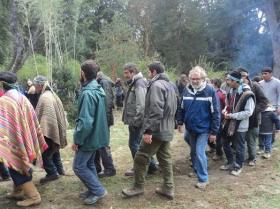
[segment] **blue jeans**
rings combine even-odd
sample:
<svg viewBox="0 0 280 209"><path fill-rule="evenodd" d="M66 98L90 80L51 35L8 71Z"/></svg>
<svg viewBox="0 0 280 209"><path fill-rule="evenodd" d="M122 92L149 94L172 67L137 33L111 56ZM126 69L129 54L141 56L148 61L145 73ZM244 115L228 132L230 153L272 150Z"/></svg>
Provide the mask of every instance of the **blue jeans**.
<svg viewBox="0 0 280 209"><path fill-rule="evenodd" d="M236 161L234 163L234 158L233 153L234 153L231 146L231 140L230 140L226 138L223 139L223 147L228 163L229 164L233 164L234 169L238 169L242 168L244 162L245 152L245 140L246 132L236 132L232 138L233 147L235 148Z"/></svg>
<svg viewBox="0 0 280 209"><path fill-rule="evenodd" d="M130 126L128 127L129 131L129 146L131 153L133 160L137 151L138 151L141 140L141 128L133 127L134 126Z"/></svg>
<svg viewBox="0 0 280 209"><path fill-rule="evenodd" d="M15 170L11 168L9 168L9 172L11 177L13 181L15 186L19 186L24 184L32 180L32 172L33 172L31 168L29 171L29 175L24 175Z"/></svg>
<svg viewBox="0 0 280 209"><path fill-rule="evenodd" d="M191 161L192 159L193 168L196 173L198 177L199 182L207 182L208 180L208 165L206 153L205 153L208 141L209 135L208 133L200 134L193 134L188 132L185 136L187 136L188 140L190 144L191 150Z"/></svg>
<svg viewBox="0 0 280 209"><path fill-rule="evenodd" d="M272 144L273 134L269 134L265 135L264 134L260 134L259 137L261 139L263 147L264 147L265 153L271 153L272 148Z"/></svg>
<svg viewBox="0 0 280 209"><path fill-rule="evenodd" d="M94 160L95 156L95 152L84 152L80 150L76 151L73 163L73 170L74 172L77 176L84 184L92 194L97 196L101 196L105 193L105 189L102 185L98 178L95 166Z"/></svg>
<svg viewBox="0 0 280 209"><path fill-rule="evenodd" d="M46 137L45 136L45 140L48 146L48 149L44 151L42 155L43 161L43 165L45 170L47 174L47 176L62 174L64 173L64 171L61 159L59 149L55 146L57 146L52 140Z"/></svg>

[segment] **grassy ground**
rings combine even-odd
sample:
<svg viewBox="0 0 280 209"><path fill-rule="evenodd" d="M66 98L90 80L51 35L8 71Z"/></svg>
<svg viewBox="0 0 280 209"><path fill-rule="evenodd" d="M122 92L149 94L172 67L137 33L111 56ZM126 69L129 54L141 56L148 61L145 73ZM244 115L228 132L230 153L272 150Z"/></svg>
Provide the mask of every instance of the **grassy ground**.
<svg viewBox="0 0 280 209"><path fill-rule="evenodd" d="M182 141L182 135L177 133L172 143L172 149L176 190L176 198L172 201L168 201L156 195L154 192L155 187L160 185L162 180L160 174L148 176L145 188L145 193L143 196L130 199L123 199L121 193L121 189L132 184L132 179L123 176L123 172L132 167L132 162L130 152L127 143L128 133L127 128L120 122L120 114L116 113L115 125L111 130L111 145L113 153L113 157L117 168L117 175L107 179L102 179L102 182L110 194L95 206L83 206L78 197L78 192L85 190L82 184L73 173L71 168L73 157L73 153L70 148L72 138L72 131L69 131L69 146L62 151L63 161L67 171L68 175L63 177L56 181L46 185L38 185L39 179L45 175L44 171L40 169L36 169L34 175L34 181L37 185L42 197L42 205L31 208L40 209L74 209L93 208L120 209L141 208L154 209L159 208L163 209L167 208L208 209L275 209L280 208L280 153L279 138L276 144L272 158L268 160L258 159L256 167L251 167L245 166L243 171L240 177L234 177L225 172L220 171L219 167L223 162L214 162L209 159L209 168L210 184L206 191L201 191L194 188L196 182L196 178L189 178L187 174L191 171L187 158L189 151L189 147ZM0 183L0 209L12 209L17 208L14 201L7 200L4 196L6 192L11 190L12 186L12 182Z"/></svg>

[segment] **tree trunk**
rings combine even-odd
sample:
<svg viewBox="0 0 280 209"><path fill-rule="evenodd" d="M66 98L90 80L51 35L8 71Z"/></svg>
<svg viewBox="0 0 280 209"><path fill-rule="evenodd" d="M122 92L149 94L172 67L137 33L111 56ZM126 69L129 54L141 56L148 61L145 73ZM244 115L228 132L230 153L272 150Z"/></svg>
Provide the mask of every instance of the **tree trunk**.
<svg viewBox="0 0 280 209"><path fill-rule="evenodd" d="M19 31L18 14L18 8L17 1L15 0L12 1L11 12L11 18L10 16L11 21L10 30L13 35L13 51L12 60L11 60L9 65L8 66L9 71L16 72L22 67L23 63L23 58L25 58L26 57L24 53L24 41L22 36Z"/></svg>
<svg viewBox="0 0 280 209"><path fill-rule="evenodd" d="M271 36L272 41L273 57L273 73L275 77L280 78L280 22L277 21L276 10L274 3L274 0L266 0L264 5L263 10L266 15L267 21L269 25Z"/></svg>

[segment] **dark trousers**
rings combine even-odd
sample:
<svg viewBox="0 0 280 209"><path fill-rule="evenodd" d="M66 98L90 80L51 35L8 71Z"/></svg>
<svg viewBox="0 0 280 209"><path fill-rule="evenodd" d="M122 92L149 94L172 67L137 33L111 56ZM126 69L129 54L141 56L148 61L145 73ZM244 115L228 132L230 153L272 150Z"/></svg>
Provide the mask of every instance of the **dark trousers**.
<svg viewBox="0 0 280 209"><path fill-rule="evenodd" d="M236 132L232 138L232 140L230 140L226 138L223 139L223 147L228 163L229 164L233 164L233 167L237 169L243 168L242 167L244 162L245 152L245 140L246 132ZM233 143L233 147L235 148L235 151L236 159L234 163L234 151L232 150L231 143Z"/></svg>
<svg viewBox="0 0 280 209"><path fill-rule="evenodd" d="M112 157L110 148L109 146L107 147L103 147L97 150L95 156L94 161L97 172L98 173L100 173L102 170L101 161L104 168L104 172L108 173L116 171L114 166Z"/></svg>
<svg viewBox="0 0 280 209"><path fill-rule="evenodd" d="M56 144L50 139L46 137L45 136L45 140L48 145L48 149L42 154L43 161L43 165L45 170L47 174L47 176L62 174L64 174L64 171L60 155L59 149L58 149Z"/></svg>
<svg viewBox="0 0 280 209"><path fill-rule="evenodd" d="M6 179L10 177L9 172L5 165L3 164L5 163L0 162L0 176L4 179Z"/></svg>
<svg viewBox="0 0 280 209"><path fill-rule="evenodd" d="M103 147L97 150L96 151L94 161L97 173L100 173L102 170L101 162L102 164L104 169L104 173L108 173L115 172L115 168L113 162L113 160L111 152L110 146L106 146L108 147ZM110 126L109 128L109 135L110 133Z"/></svg>
<svg viewBox="0 0 280 209"><path fill-rule="evenodd" d="M222 136L221 131L217 134L216 141L216 153L218 156L222 156L223 155L223 151L222 146L223 148L222 140Z"/></svg>
<svg viewBox="0 0 280 209"><path fill-rule="evenodd" d="M17 186L23 185L23 184L32 180L32 169L30 169L29 174L31 175L24 175L13 169L9 168L9 172L12 179L16 187Z"/></svg>
<svg viewBox="0 0 280 209"><path fill-rule="evenodd" d="M136 127L132 126L129 126L129 146L131 153L133 159L134 159L137 151L138 151L140 144L142 136L141 133L141 128ZM152 171L157 169L156 163L153 157L152 157L149 164L149 169L152 173Z"/></svg>

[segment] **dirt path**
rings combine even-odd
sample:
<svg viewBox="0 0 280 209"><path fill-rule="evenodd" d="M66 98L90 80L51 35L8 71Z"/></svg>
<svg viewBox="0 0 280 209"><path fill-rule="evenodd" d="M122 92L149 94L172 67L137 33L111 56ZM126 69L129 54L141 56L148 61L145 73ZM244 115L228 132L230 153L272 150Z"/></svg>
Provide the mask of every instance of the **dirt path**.
<svg viewBox="0 0 280 209"><path fill-rule="evenodd" d="M125 209L136 208L162 208L213 209L246 209L250 208L271 209L280 209L280 156L279 139L276 145L272 159L268 160L258 159L256 167L251 167L245 166L243 171L240 177L234 177L225 172L218 170L223 161L215 162L209 159L209 170L210 184L206 191L201 191L194 188L197 179L188 177L187 173L191 172L191 168L187 159L189 148L182 139L181 135L177 134L172 144L172 149L174 165L174 170L176 190L176 198L172 201L168 201L157 196L154 192L155 187L160 185L161 181L161 177L159 173L155 175L148 176L145 189L145 193L143 196L130 199L123 199L120 193L121 188L128 186L132 183L132 179L124 177L123 173L132 166L131 156L127 144L127 129L118 121L111 131L112 139L112 147L114 160L117 167L117 176L107 179L102 180L109 193L107 197L95 206L94 208L121 208ZM71 169L73 155L69 145L62 153L65 166L69 175L47 185L38 185L39 190L42 195L43 203L39 206L31 207L37 209L74 209L91 208L93 207L83 206L78 198L78 193L84 189L83 185L74 175ZM0 183L0 209L12 209L17 208L14 201L5 199L4 194L12 188L12 182ZM41 169L36 169L34 175L34 180L36 185L44 173Z"/></svg>

